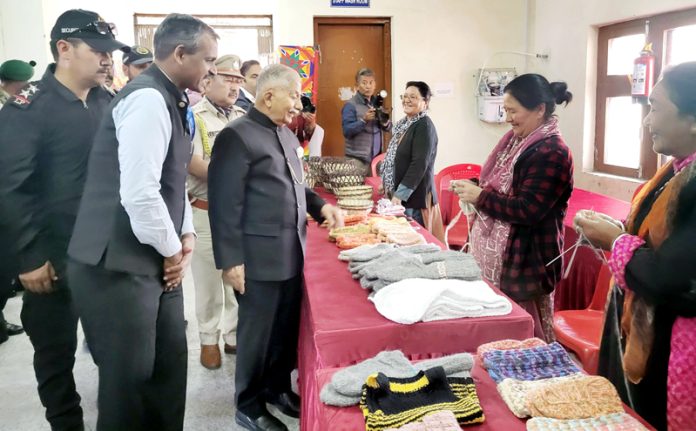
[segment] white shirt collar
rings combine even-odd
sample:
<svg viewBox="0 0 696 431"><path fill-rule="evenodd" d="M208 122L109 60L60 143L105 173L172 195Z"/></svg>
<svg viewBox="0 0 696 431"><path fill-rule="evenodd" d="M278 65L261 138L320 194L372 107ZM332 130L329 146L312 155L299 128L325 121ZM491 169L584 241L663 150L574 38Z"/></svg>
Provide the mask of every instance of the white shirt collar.
<svg viewBox="0 0 696 431"><path fill-rule="evenodd" d="M255 103L255 96L253 95L243 87L240 87L241 91L243 92L247 99L248 99L253 103Z"/></svg>

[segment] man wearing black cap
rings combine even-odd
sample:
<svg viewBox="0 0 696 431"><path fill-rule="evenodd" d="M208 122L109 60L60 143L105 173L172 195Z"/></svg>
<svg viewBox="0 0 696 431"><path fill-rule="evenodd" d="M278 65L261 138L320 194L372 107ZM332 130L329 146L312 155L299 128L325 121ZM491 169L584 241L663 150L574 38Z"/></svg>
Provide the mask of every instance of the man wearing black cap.
<svg viewBox="0 0 696 431"><path fill-rule="evenodd" d="M128 81L132 80L148 68L153 61L153 55L150 49L139 45L135 45L130 48L130 52L124 54L122 61L123 63L122 68L123 74L127 77Z"/></svg>
<svg viewBox="0 0 696 431"><path fill-rule="evenodd" d="M187 352L181 279L194 251L195 235L185 182L191 157L191 127L187 117L188 105L184 89L195 88L204 76L215 73L214 62L217 56L217 34L201 20L188 15L169 14L154 33L155 63L123 88L111 104L94 140L84 192L69 249L68 273L77 308L91 352L99 369L98 430L182 430L184 420L187 366Z"/></svg>
<svg viewBox="0 0 696 431"><path fill-rule="evenodd" d="M118 49L128 50L127 46L115 40L112 26L95 13L83 10L69 10L61 15L52 29L50 47L56 63L49 66L41 80L29 83L0 110L0 124L6 132L0 135L0 214L5 234L12 240L19 263L19 280L25 288L21 319L34 348L34 367L40 400L46 409L46 417L53 430L82 430L84 426L81 407L72 372L77 342L77 321L65 272L67 250L85 181L88 156L96 130L111 99L102 86L111 64L111 51Z"/></svg>

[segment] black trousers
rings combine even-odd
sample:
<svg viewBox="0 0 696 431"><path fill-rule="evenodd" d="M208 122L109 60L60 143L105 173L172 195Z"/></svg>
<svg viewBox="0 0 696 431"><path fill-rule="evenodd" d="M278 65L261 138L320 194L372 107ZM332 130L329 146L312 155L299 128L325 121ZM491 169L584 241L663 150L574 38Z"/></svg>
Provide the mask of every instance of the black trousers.
<svg viewBox="0 0 696 431"><path fill-rule="evenodd" d="M279 394L291 390L290 374L296 365L301 301L302 295L302 276L283 281L260 281L246 279L244 296L235 292L238 303L237 356L235 380L237 409L243 413L254 418L266 412L265 399L268 394Z"/></svg>
<svg viewBox="0 0 696 431"><path fill-rule="evenodd" d="M76 304L90 350L99 370L98 414L97 431L182 430L185 410L187 364L187 350L183 306L183 295L181 286L170 292L164 292L160 278L109 271L101 267L69 262L68 271Z"/></svg>
<svg viewBox="0 0 696 431"><path fill-rule="evenodd" d="M34 349L34 357L33 364L38 386L39 397L46 410L45 415L53 430L83 430L83 414L80 404L81 399L76 390L73 372L77 342L77 319L70 291L64 279L55 282L53 292L46 294L35 294L26 289L23 295L23 304L21 312L21 321Z"/></svg>

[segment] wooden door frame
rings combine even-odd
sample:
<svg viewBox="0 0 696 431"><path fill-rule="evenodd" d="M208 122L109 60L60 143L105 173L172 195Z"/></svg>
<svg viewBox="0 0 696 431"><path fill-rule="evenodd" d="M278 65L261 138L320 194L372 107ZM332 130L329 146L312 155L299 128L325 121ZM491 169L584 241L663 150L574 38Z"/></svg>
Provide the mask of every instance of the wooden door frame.
<svg viewBox="0 0 696 431"><path fill-rule="evenodd" d="M383 38L384 44L383 48L384 54L384 85L389 94L388 98L390 107L392 108L392 115L394 107L392 102L393 98L392 90L392 53L391 30L391 17L367 17L335 16L313 16L314 38L314 47L319 51L319 65L317 68L317 83L321 72L321 51L318 39L320 25L383 25ZM384 142L388 134L383 135L383 149L389 141Z"/></svg>

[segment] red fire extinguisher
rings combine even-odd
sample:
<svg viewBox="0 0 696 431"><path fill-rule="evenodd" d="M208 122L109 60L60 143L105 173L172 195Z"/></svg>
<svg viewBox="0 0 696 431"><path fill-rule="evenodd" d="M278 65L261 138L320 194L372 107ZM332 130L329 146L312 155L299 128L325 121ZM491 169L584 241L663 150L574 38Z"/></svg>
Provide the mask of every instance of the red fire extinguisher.
<svg viewBox="0 0 696 431"><path fill-rule="evenodd" d="M649 96L653 85L655 58L652 49L652 43L646 44L641 52L639 57L634 60L634 65L632 78L631 93L634 99L634 101L645 102Z"/></svg>

